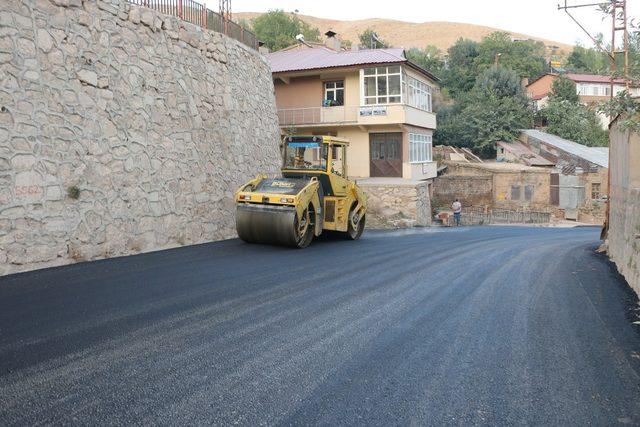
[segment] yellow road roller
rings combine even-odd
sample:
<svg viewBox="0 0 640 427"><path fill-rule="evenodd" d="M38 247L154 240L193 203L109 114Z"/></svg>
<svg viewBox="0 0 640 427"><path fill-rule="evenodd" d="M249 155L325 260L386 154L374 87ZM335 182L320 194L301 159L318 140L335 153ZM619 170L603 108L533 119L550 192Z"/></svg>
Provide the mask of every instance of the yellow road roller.
<svg viewBox="0 0 640 427"><path fill-rule="evenodd" d="M342 232L347 239L356 240L362 235L365 226L366 196L354 181L348 180L346 159L348 140L330 136L288 136L283 139L282 149L283 163L280 178L270 178L262 174L240 187L236 194L236 228L239 237L246 242L272 244L303 248L310 244L314 236L318 236L325 230Z"/></svg>

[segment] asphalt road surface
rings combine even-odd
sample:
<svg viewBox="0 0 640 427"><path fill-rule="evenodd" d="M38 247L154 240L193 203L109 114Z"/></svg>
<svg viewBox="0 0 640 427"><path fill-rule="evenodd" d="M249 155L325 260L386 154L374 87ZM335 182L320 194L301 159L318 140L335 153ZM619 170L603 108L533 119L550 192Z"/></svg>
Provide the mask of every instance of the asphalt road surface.
<svg viewBox="0 0 640 427"><path fill-rule="evenodd" d="M303 251L249 244L234 240L123 258L79 264L0 278L0 425L67 424L306 424L340 425L473 424L593 425L640 424L640 336L632 317L633 297L604 257L596 254L598 228L554 229L514 227L463 228L401 232L367 232L358 243L325 238Z"/></svg>

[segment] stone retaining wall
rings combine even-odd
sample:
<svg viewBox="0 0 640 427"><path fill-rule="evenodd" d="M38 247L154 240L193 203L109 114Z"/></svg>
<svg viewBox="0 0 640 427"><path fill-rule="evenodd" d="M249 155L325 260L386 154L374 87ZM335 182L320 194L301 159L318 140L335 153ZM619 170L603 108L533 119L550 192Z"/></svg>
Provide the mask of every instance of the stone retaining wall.
<svg viewBox="0 0 640 427"><path fill-rule="evenodd" d="M235 235L233 191L242 183L259 172L276 173L279 165L279 133L271 74L265 59L255 51L234 40L144 8L133 7L122 0L3 0L0 4L0 274L228 238Z"/></svg>
<svg viewBox="0 0 640 427"><path fill-rule="evenodd" d="M610 226L608 240L608 252L620 272L640 297L640 188L628 189L613 187L611 197Z"/></svg>
<svg viewBox="0 0 640 427"><path fill-rule="evenodd" d="M411 183L400 184L396 183L385 184L381 183L364 183L359 181L358 184L367 195L367 210L366 227L371 228L403 228L417 226L428 226L432 224L431 213L431 205L429 193L429 186L427 182Z"/></svg>
<svg viewBox="0 0 640 427"><path fill-rule="evenodd" d="M622 130L619 128L621 118L617 118L610 127L610 165L611 169L609 227L607 240L608 254L617 267L618 271L624 276L630 286L640 297L640 134Z"/></svg>

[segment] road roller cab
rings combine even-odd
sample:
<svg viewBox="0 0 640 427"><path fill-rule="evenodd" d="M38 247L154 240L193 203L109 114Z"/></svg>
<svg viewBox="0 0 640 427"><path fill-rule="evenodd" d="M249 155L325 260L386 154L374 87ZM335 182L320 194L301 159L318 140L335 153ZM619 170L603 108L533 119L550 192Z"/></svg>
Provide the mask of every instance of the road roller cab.
<svg viewBox="0 0 640 427"><path fill-rule="evenodd" d="M236 226L239 237L247 242L278 244L302 248L308 246L312 239L326 230L341 232L349 239L356 240L361 236L365 226L366 197L354 182L347 178L347 140L330 136L288 136L283 139L282 148L283 165L280 178L269 178L263 174L241 186L236 195Z"/></svg>

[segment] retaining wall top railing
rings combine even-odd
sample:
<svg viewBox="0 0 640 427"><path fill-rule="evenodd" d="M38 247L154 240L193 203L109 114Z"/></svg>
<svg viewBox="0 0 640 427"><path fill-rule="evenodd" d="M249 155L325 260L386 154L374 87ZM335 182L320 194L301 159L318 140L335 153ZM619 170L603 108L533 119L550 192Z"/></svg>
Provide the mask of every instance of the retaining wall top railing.
<svg viewBox="0 0 640 427"><path fill-rule="evenodd" d="M236 23L205 7L205 5L193 0L125 0L129 3L150 8L164 14L175 16L183 20L207 29L222 33L241 42L246 45L254 49L258 50L258 41L254 33Z"/></svg>

